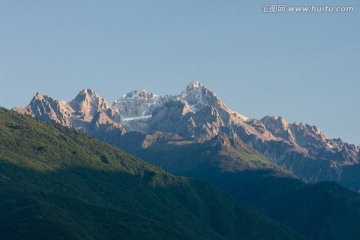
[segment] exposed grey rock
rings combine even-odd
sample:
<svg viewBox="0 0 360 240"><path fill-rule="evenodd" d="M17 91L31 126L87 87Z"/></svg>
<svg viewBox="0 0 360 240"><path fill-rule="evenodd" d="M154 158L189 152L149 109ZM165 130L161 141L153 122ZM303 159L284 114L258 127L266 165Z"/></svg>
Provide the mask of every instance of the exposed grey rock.
<svg viewBox="0 0 360 240"><path fill-rule="evenodd" d="M99 96L96 92L89 89L84 89L76 96L74 100L68 102L60 100L56 100L46 95L42 95L38 93L34 96L29 105L25 107L15 108L13 110L23 114L30 115L41 120L56 123L82 131L105 141L110 137L116 137L126 132L125 129L121 126L118 112L110 107L106 100Z"/></svg>
<svg viewBox="0 0 360 240"><path fill-rule="evenodd" d="M360 147L346 143L339 139L328 139L322 131L316 127L301 123L287 123L283 117L267 116L259 120L247 118L238 113L231 111L219 97L205 86L198 82L191 82L180 95L158 95L141 90L130 92L114 102L111 107L106 101L91 90L85 89L70 103L53 99L45 95L37 94L26 108L17 108L13 110L24 114L28 114L42 120L55 122L84 131L102 140L112 143L118 142L118 137L126 132L136 131L148 134L159 132L174 134L184 139L191 139L195 142L205 142L221 134L233 139L238 138L270 159L275 163L305 180L315 182L329 180L335 181L355 190L360 190ZM349 175L353 177L359 181L350 180ZM352 169L359 169L358 173ZM349 174L352 170L356 173Z"/></svg>
<svg viewBox="0 0 360 240"><path fill-rule="evenodd" d="M26 115L30 115L40 120L53 122L61 124L72 128L72 124L69 119L73 111L68 103L63 101L56 100L46 95L43 95L38 92L32 99L29 105L25 107L14 108L14 110L18 112Z"/></svg>

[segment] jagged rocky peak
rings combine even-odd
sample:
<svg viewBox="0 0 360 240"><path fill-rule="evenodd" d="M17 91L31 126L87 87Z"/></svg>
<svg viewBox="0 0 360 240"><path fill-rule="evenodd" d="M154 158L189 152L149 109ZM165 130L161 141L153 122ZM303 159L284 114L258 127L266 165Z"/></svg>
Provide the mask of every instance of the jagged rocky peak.
<svg viewBox="0 0 360 240"><path fill-rule="evenodd" d="M302 146L313 145L311 146L318 147L326 147L327 145L327 139L324 133L319 129L315 126L312 126L308 124L305 124L301 122L302 123L294 123L290 125L291 130L296 139L296 143Z"/></svg>
<svg viewBox="0 0 360 240"><path fill-rule="evenodd" d="M48 95L37 92L30 102L30 104L25 107L14 108L13 110L23 114L30 115L44 121L49 121L59 123L67 126L71 126L71 124L68 119L68 118L71 113L71 108L66 102L54 99Z"/></svg>
<svg viewBox="0 0 360 240"><path fill-rule="evenodd" d="M155 109L162 106L167 102L179 99L186 103L192 112L198 112L202 108L206 106L211 106L216 108L219 112L222 118L229 120L231 112L221 100L209 89L198 81L194 81L188 84L185 91L178 95L157 95L143 90L138 90L132 91L124 95L113 103L112 107L119 112L123 120L131 119L135 118L140 120L143 117L148 117L152 116Z"/></svg>
<svg viewBox="0 0 360 240"><path fill-rule="evenodd" d="M294 142L295 140L288 123L287 122L284 118L280 116L278 117L271 115L273 116L266 116L260 120L264 125L268 131L269 131L276 137L278 137L291 142Z"/></svg>
<svg viewBox="0 0 360 240"><path fill-rule="evenodd" d="M49 97L45 94L41 94L40 92L36 92L35 97L34 95L33 100L36 99L43 99L45 97Z"/></svg>
<svg viewBox="0 0 360 240"><path fill-rule="evenodd" d="M261 119L261 120L265 125L267 127L273 127L271 126L278 127L282 127L280 128L284 129L288 128L288 124L284 118L280 116L278 117L272 115L270 116L266 116Z"/></svg>
<svg viewBox="0 0 360 240"><path fill-rule="evenodd" d="M56 100L48 96L38 93L34 96L29 105L24 108L15 108L14 110L23 114L28 114L41 120L50 122L54 122L83 131L102 140L120 135L125 133L125 129L121 126L118 112L112 109L106 101L93 90L85 88L70 102L60 100Z"/></svg>
<svg viewBox="0 0 360 240"><path fill-rule="evenodd" d="M331 139L326 139L327 144L329 145L326 145L330 148L339 150L340 149L350 149L356 152L359 152L360 150L360 146L356 146L353 144L348 143L344 142L341 138L335 138Z"/></svg>
<svg viewBox="0 0 360 240"><path fill-rule="evenodd" d="M272 116L267 116L261 119L264 124L267 130L271 132L275 136L293 142L293 143L303 147L310 144L316 147L327 147L327 139L324 133L319 129L315 126L312 126L308 124L300 123L296 123L290 124L286 122L284 118L280 117Z"/></svg>
<svg viewBox="0 0 360 240"><path fill-rule="evenodd" d="M268 130L274 134L275 136L279 134L278 133L286 131L290 130L289 129L289 125L286 120L282 117L281 116L277 117L273 115L269 116L266 116L264 117L260 120Z"/></svg>
<svg viewBox="0 0 360 240"><path fill-rule="evenodd" d="M36 92L35 96L32 99L30 103L31 104L33 104L40 101L41 102L45 102L49 101L53 102L56 101L56 100L46 94L41 94L40 92Z"/></svg>
<svg viewBox="0 0 360 240"><path fill-rule="evenodd" d="M217 95L204 85L197 81L194 81L187 85L186 90L181 93L179 97L187 103L192 111L196 113L197 112L204 107L209 106L214 107L218 111L220 116L224 122L229 123L231 117L236 117L233 113Z"/></svg>
<svg viewBox="0 0 360 240"><path fill-rule="evenodd" d="M217 97L215 93L210 90L199 82L198 81L194 81L187 85L185 92L184 90L180 95L180 98L184 100L191 106L196 107L200 107L206 105L214 105L214 104L218 105L223 102Z"/></svg>
<svg viewBox="0 0 360 240"><path fill-rule="evenodd" d="M186 91L190 91L194 89L205 88L207 88L199 82L197 81L193 81L187 85Z"/></svg>
<svg viewBox="0 0 360 240"><path fill-rule="evenodd" d="M90 89L86 88L81 91L78 94L70 103L72 107L76 113L82 115L84 119L85 120L90 122L97 112L100 112L106 110L110 108L110 106L104 98L103 98L94 91Z"/></svg>
<svg viewBox="0 0 360 240"><path fill-rule="evenodd" d="M106 109L110 108L110 106L107 102L107 101L94 91L90 89L86 88L81 91L78 94L72 102L83 103L88 103L92 105L94 107L105 110Z"/></svg>
<svg viewBox="0 0 360 240"><path fill-rule="evenodd" d="M288 123L283 117L267 116L260 120L247 118L230 110L216 94L199 82L195 81L187 85L186 89L178 95L156 95L143 90L132 91L115 101L111 108L96 92L89 89L83 89L71 103L65 101L55 100L48 96L37 93L27 107L13 109L24 114L29 114L41 120L57 122L83 131L102 140L116 142L118 137L128 131L135 131L149 133L160 131L178 135L184 138L192 138L197 142L206 141L223 133L229 136L236 136L241 140L280 165L306 180L317 181L324 179L334 180L334 173L341 181L341 173L348 165L360 163L359 147L351 144L346 143L339 139L327 139L324 133L316 127L301 123Z"/></svg>

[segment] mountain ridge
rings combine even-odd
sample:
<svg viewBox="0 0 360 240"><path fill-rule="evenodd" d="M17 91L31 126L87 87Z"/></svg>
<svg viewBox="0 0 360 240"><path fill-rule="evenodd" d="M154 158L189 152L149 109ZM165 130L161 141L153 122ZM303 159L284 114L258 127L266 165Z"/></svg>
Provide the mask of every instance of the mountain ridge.
<svg viewBox="0 0 360 240"><path fill-rule="evenodd" d="M244 239L306 239L300 235L282 226L278 223L265 216L249 205L238 202L222 191L200 182L187 178L174 176L126 153L108 144L100 142L81 133L57 124L46 123L0 108L0 209L2 213L0 217L0 239L7 239L211 239L227 240Z"/></svg>
<svg viewBox="0 0 360 240"><path fill-rule="evenodd" d="M150 163L176 175L189 177L203 181L224 190L228 193L240 200L255 206L261 211L277 220L284 225L316 240L321 239L333 240L356 239L360 237L358 227L355 222L356 215L360 214L360 199L358 194L345 189L334 183L329 182L313 184L305 183L279 167L264 156L238 139L229 137L225 134L221 134L208 141L194 143L193 140L184 140L178 135L159 132L152 134L129 132L122 136L123 140L118 142L118 147Z"/></svg>
<svg viewBox="0 0 360 240"><path fill-rule="evenodd" d="M158 95L141 90L131 92L116 100L112 105L106 104L102 108L97 105L96 111L102 115L99 122L95 123L90 121L91 115L89 111L81 113L79 128L75 123L80 119L61 117L68 112L63 101L43 100L37 107L34 102L24 108L13 109L21 113L28 112L32 115L42 120L49 121L54 120L64 125L70 122L77 128L106 142L117 142L121 135L132 130L151 134L157 131L172 133L176 134L185 139L191 138L199 142L206 141L222 133L232 138L238 138L276 163L304 180L312 182L329 181L335 181L355 191L360 190L360 179L355 183L347 178L349 166L358 166L360 158L360 147L346 143L338 139L328 139L322 131L315 126L301 123L287 123L283 117L266 116L260 120L248 118L231 110L217 95L201 83L193 81L178 95ZM58 104L54 108L54 102ZM80 124L86 124L85 128Z"/></svg>

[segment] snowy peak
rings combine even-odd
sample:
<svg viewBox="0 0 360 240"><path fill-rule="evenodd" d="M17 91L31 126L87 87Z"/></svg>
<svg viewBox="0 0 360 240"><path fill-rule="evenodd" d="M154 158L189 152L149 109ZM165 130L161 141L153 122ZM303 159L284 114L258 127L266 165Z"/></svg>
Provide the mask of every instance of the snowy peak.
<svg viewBox="0 0 360 240"><path fill-rule="evenodd" d="M208 105L207 98L211 97L215 97L217 96L213 93L206 87L200 83L196 81L194 81L187 85L186 90L182 92L179 96L182 99L188 102L189 105L195 105L200 103L204 105Z"/></svg>
<svg viewBox="0 0 360 240"><path fill-rule="evenodd" d="M194 90L194 89L203 88L207 88L199 82L198 81L194 81L190 83L189 83L186 88L186 92L187 90L188 92Z"/></svg>
<svg viewBox="0 0 360 240"><path fill-rule="evenodd" d="M115 101L112 107L118 111L124 125L129 130L134 130L144 131L144 129L154 129L158 128L164 130L160 125L169 120L169 129L175 126L171 121L175 121L182 126L187 126L188 122L194 121L198 127L210 128L213 124L220 125L230 122L230 118L236 118L247 119L235 114L226 106L222 100L217 97L215 93L199 82L195 81L187 85L186 89L178 95L157 95L149 93L144 90L138 90L132 91L126 94L121 98ZM212 115L214 111L219 119L207 116L208 114ZM154 123L156 121L149 119L153 117L160 123ZM184 124L177 122L179 120L184 121ZM214 129L220 128L217 125ZM150 120L145 123L145 119ZM149 126L154 124L155 127ZM185 127L180 128L185 130ZM193 114L194 116L190 119Z"/></svg>
<svg viewBox="0 0 360 240"><path fill-rule="evenodd" d="M112 106L120 114L122 119L142 119L142 117L151 115L155 108L165 103L169 99L173 97L169 96L166 96L152 94L142 89L138 90L132 91L124 95L119 99L114 102Z"/></svg>
<svg viewBox="0 0 360 240"><path fill-rule="evenodd" d="M144 100L157 99L159 96L152 94L154 93L149 93L143 89L139 89L141 90L135 90L128 93L121 98L123 100L128 100L139 99ZM119 101L118 99L117 101Z"/></svg>
<svg viewBox="0 0 360 240"><path fill-rule="evenodd" d="M247 118L235 112L231 111L217 95L197 80L187 85L185 90L178 95L156 95L143 90L136 90L126 94L114 102L112 107L92 89L84 89L70 102L56 100L46 95L38 93L34 96L29 105L24 108L13 109L24 114L29 114L41 120L56 122L85 132L102 140L117 142L119 136L128 131L135 131L149 133L160 131L178 135L183 138L201 142L206 141L221 134L225 134L231 138L237 137L276 163L304 179L311 181L316 181L324 179L340 181L344 170L350 165L359 164L360 160L359 147L344 142L340 139L327 139L324 133L316 127L301 123L288 123L283 117L267 116L260 120Z"/></svg>
<svg viewBox="0 0 360 240"><path fill-rule="evenodd" d="M222 100L217 97L217 95L204 85L197 81L194 81L187 85L186 90L182 92L179 96L179 97L187 103L193 111L197 111L203 107L206 106L211 106L215 107L218 111L225 111L230 112L230 111Z"/></svg>
<svg viewBox="0 0 360 240"><path fill-rule="evenodd" d="M137 118L152 115L153 112L157 107L162 106L168 101L177 99L178 98L185 102L191 110L191 111L195 112L199 111L202 107L211 106L215 108L220 112L222 116L229 115L230 111L223 102L223 101L218 98L215 93L214 93L198 81L194 81L189 84L183 92L178 95L156 95L152 93L149 93L143 89L139 90L132 91L124 95L113 103L112 107L118 111L123 119L132 118ZM226 115L225 112L229 112ZM229 118L228 116L225 118Z"/></svg>

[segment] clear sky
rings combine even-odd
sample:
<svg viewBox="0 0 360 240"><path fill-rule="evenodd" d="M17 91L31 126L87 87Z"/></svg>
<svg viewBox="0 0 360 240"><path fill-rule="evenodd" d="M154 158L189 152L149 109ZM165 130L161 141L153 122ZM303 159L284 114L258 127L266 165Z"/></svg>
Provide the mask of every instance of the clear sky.
<svg viewBox="0 0 360 240"><path fill-rule="evenodd" d="M9 108L27 105L37 90L58 99L72 100L81 89L87 87L96 91L110 102L131 90L144 89L156 93L180 93L190 81L197 80L208 86L234 110L248 117L261 118L266 115L281 115L289 122L302 122L318 126L329 137L338 137L360 146L360 1L274 1L204 0L118 0L114 1L48 0L0 0L0 105ZM328 12L304 13L275 13L263 13L262 9L268 10L268 4L279 4L290 6L353 6L355 10L351 13Z"/></svg>

